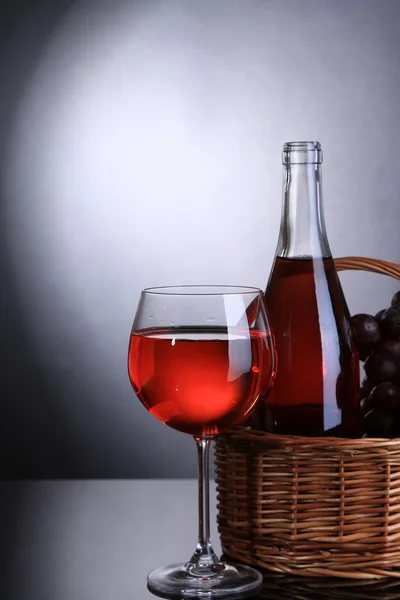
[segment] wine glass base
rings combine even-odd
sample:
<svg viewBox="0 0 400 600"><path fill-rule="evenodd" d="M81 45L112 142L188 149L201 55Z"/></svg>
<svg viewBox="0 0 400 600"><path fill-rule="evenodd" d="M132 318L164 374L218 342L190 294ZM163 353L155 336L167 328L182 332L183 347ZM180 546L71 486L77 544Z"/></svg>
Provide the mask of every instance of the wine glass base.
<svg viewBox="0 0 400 600"><path fill-rule="evenodd" d="M263 580L262 575L254 569L243 565L224 563L221 571L214 573L210 576L196 576L190 572L185 564L175 564L159 568L153 571L148 575L147 582L148 589L155 594L167 598L219 598L230 597L241 598L255 595L260 588Z"/></svg>

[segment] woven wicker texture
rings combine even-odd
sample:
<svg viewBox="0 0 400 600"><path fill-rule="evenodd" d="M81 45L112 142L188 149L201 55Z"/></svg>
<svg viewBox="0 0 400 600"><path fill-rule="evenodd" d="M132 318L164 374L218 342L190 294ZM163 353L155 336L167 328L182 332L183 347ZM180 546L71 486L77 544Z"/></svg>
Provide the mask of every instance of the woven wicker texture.
<svg viewBox="0 0 400 600"><path fill-rule="evenodd" d="M376 579L390 576L400 578L400 439L363 439L319 438L277 435L241 429L217 437L215 450L218 502L218 523L223 552L231 558L275 572L295 575L341 577L359 579ZM383 261L354 257L335 260L337 270L362 269L389 275L400 280L400 266Z"/></svg>

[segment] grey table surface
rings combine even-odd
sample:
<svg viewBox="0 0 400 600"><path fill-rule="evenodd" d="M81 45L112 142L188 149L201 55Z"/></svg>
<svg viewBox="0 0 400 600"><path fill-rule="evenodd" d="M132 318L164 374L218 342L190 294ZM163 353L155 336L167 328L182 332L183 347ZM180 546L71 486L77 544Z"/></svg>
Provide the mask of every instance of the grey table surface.
<svg viewBox="0 0 400 600"><path fill-rule="evenodd" d="M90 481L69 481L4 482L0 484L0 598L6 600L145 600L155 597L146 589L146 574L155 567L187 560L194 550L197 532L197 482L192 480L174 480ZM303 577L299 583L283 576L278 582L266 579L262 597L309 600L331 597L332 581L322 585L320 593L309 592ZM400 583L390 589L390 594L378 590L382 584L372 582L372 586L360 588L360 596L353 587L347 598L400 599ZM215 550L221 552L216 523L216 496L214 482L212 488L212 533Z"/></svg>
<svg viewBox="0 0 400 600"><path fill-rule="evenodd" d="M2 541L1 586L7 600L122 600L155 598L146 588L146 574L155 567L189 559L195 547L197 532L197 483L193 480L84 481L41 481L6 483L0 485L3 521L2 530L7 532ZM212 530L216 551L221 552L216 527L215 486L212 482Z"/></svg>

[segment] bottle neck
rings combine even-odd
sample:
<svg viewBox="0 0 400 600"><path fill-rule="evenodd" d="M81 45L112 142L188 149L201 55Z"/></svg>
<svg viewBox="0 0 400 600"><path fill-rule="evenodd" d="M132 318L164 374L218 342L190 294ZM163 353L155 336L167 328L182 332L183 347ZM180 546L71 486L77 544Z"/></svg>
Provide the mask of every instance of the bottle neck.
<svg viewBox="0 0 400 600"><path fill-rule="evenodd" d="M283 201L280 231L276 256L290 258L323 258L332 256L330 250L325 227L322 200L322 180L321 163L292 163L284 164L283 183Z"/></svg>

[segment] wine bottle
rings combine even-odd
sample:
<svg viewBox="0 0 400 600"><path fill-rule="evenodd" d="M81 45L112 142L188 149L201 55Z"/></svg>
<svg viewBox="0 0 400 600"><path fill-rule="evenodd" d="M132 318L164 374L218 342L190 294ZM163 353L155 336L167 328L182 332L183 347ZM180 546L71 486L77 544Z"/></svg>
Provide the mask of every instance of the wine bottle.
<svg viewBox="0 0 400 600"><path fill-rule="evenodd" d="M258 429L289 435L354 437L360 436L359 383L359 360L347 305L330 251L324 220L321 176L322 152L319 142L293 142L284 145L283 154L284 177L283 182L283 202L280 232L274 261L265 295L268 312L275 337L278 363L275 383L266 400L260 402L253 418L253 426Z"/></svg>

